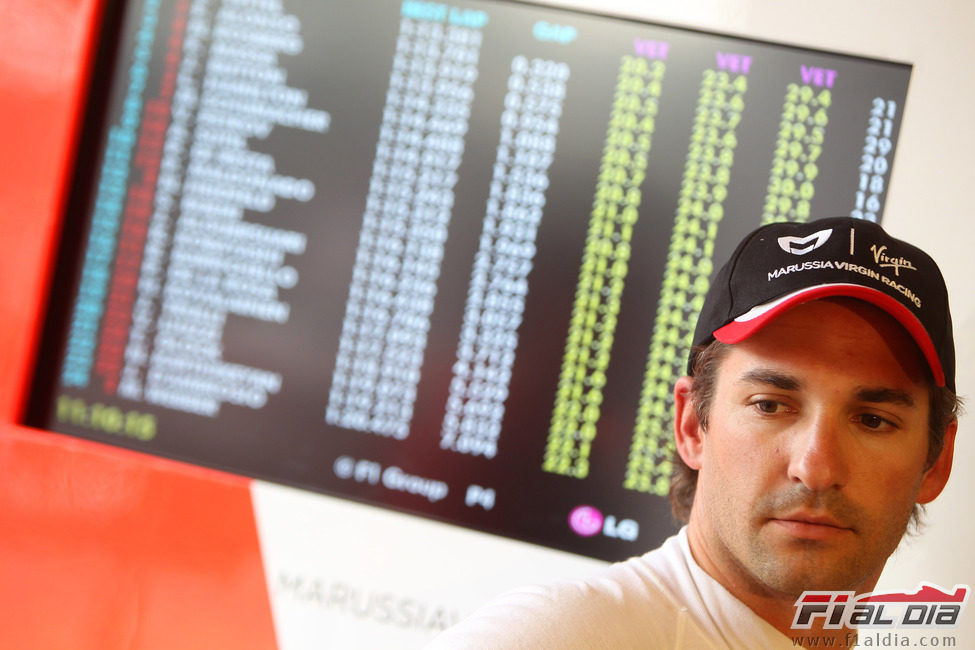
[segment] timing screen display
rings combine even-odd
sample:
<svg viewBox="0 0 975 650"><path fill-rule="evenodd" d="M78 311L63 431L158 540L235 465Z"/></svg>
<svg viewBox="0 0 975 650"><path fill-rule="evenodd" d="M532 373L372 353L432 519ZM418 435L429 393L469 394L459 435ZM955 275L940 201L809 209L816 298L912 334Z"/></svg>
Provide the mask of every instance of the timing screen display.
<svg viewBox="0 0 975 650"><path fill-rule="evenodd" d="M677 529L669 511L672 387L684 368L689 342L709 279L743 234L765 222L842 215L881 219L911 68L905 65L520 3L236 0L146 0L127 3L115 34L112 73L96 88L78 167L31 410L32 425L381 506L594 557L617 560L653 547Z"/></svg>

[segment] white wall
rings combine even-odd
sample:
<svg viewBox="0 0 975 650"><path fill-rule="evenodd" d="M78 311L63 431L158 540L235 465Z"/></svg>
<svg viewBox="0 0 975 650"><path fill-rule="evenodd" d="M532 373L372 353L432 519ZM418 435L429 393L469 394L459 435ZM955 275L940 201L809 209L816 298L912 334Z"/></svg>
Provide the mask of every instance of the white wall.
<svg viewBox="0 0 975 650"><path fill-rule="evenodd" d="M883 225L895 235L926 249L941 265L951 296L958 366L958 393L969 400L971 416L961 418L955 455L955 470L946 490L928 509L927 526L919 537L905 541L889 563L878 589L912 590L921 579L949 588L958 583L975 585L975 518L969 516L975 484L975 362L975 292L970 287L975 250L975 208L972 201L975 178L975 42L970 33L975 24L975 4L969 0L930 2L899 0L704 0L685 2L610 0L602 2L565 0L546 4L592 10L749 37L910 63L914 65ZM960 647L975 647L975 611L968 611L957 633Z"/></svg>

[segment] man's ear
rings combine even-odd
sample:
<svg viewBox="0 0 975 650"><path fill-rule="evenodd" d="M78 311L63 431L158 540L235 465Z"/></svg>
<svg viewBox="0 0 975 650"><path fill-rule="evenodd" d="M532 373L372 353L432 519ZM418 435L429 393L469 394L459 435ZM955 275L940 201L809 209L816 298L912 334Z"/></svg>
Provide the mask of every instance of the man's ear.
<svg viewBox="0 0 975 650"><path fill-rule="evenodd" d="M675 442L677 450L684 462L692 469L697 470L701 469L703 454L703 438L704 432L701 427L694 401L691 394L691 390L693 386L693 377L684 376L677 380L674 390L675 418Z"/></svg>
<svg viewBox="0 0 975 650"><path fill-rule="evenodd" d="M934 500L943 490L948 480L952 468L954 443L958 424L957 420L953 420L946 429L942 451L932 466L925 472L917 498L918 503L925 504Z"/></svg>

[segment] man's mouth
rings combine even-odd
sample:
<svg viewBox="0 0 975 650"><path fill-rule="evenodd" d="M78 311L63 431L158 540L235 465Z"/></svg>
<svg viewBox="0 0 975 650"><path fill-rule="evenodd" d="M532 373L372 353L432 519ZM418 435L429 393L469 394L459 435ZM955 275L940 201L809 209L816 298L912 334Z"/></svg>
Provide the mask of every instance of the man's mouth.
<svg viewBox="0 0 975 650"><path fill-rule="evenodd" d="M802 511L797 511L770 518L770 523L778 527L792 537L815 540L826 540L835 539L853 532L853 529L828 514Z"/></svg>

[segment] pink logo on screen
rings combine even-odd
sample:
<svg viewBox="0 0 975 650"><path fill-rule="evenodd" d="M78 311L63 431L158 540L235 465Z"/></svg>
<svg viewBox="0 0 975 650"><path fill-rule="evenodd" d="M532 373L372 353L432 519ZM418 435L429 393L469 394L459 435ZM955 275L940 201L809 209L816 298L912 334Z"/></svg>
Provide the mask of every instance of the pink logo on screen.
<svg viewBox="0 0 975 650"><path fill-rule="evenodd" d="M586 505L582 505L575 508L570 512L568 521L571 529L577 534L584 537L590 537L596 535L602 530L604 523L604 518L602 513L597 509L591 506Z"/></svg>

